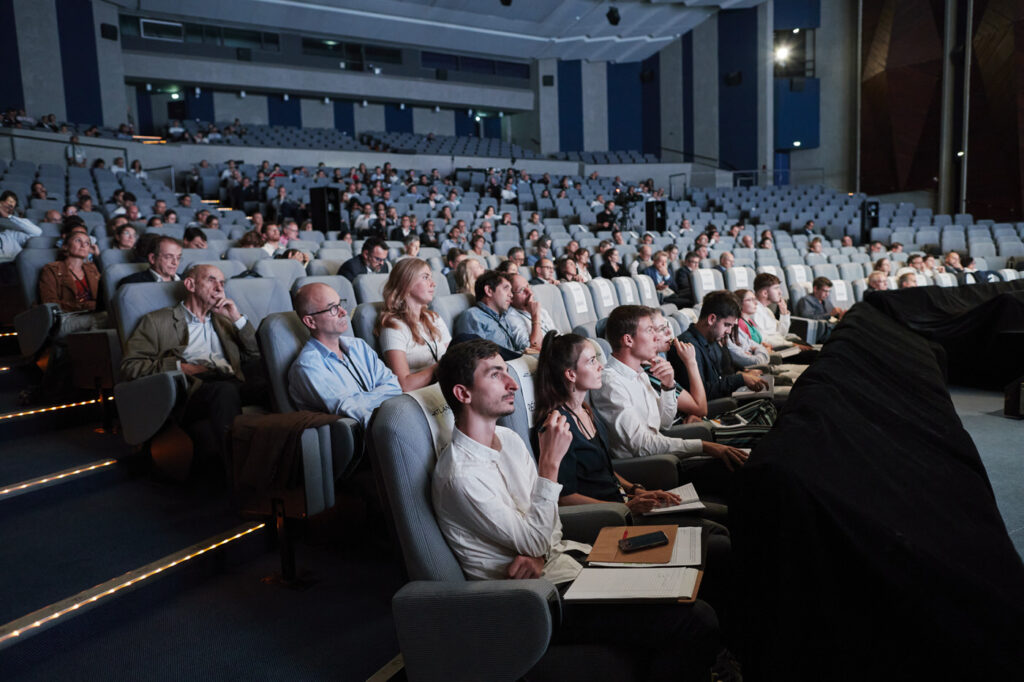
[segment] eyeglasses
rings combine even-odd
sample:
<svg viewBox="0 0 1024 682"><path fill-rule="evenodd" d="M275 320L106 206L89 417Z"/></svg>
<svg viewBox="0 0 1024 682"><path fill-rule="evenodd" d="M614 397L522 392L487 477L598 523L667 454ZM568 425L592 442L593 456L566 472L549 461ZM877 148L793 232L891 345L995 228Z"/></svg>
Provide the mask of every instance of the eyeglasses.
<svg viewBox="0 0 1024 682"><path fill-rule="evenodd" d="M325 313L329 313L330 316L334 317L338 317L345 311L340 302L331 305L324 309L317 311L308 313L308 315L313 316Z"/></svg>

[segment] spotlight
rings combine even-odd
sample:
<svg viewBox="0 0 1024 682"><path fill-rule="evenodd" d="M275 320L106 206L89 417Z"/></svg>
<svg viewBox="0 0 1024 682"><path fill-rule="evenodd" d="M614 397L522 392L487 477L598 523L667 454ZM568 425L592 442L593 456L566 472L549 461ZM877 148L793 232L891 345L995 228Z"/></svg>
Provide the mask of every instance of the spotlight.
<svg viewBox="0 0 1024 682"><path fill-rule="evenodd" d="M284 102L288 102L289 100L289 95L286 93L284 93L282 97L282 98Z"/></svg>
<svg viewBox="0 0 1024 682"><path fill-rule="evenodd" d="M956 153L956 156L961 158L964 156L964 152L961 150Z"/></svg>
<svg viewBox="0 0 1024 682"><path fill-rule="evenodd" d="M176 92L171 94L171 99L176 101L177 100L179 99L179 93Z"/></svg>
<svg viewBox="0 0 1024 682"><path fill-rule="evenodd" d="M374 75L379 75L382 73L382 69L379 67L372 67L372 72L373 70Z"/></svg>
<svg viewBox="0 0 1024 682"><path fill-rule="evenodd" d="M323 99L323 103L326 105L330 104L331 102L330 98L328 97L324 97Z"/></svg>
<svg viewBox="0 0 1024 682"><path fill-rule="evenodd" d="M793 34L798 34L800 33L800 29L798 28L794 28L792 31Z"/></svg>
<svg viewBox="0 0 1024 682"><path fill-rule="evenodd" d="M197 86L194 90L195 97L200 97L201 93L201 88Z"/></svg>
<svg viewBox="0 0 1024 682"><path fill-rule="evenodd" d="M245 90L241 90L239 93L239 97L244 99L246 96L246 92Z"/></svg>
<svg viewBox="0 0 1024 682"><path fill-rule="evenodd" d="M499 118L503 118L504 116L504 112L500 110L498 114Z"/></svg>
<svg viewBox="0 0 1024 682"><path fill-rule="evenodd" d="M145 88L147 92L151 92L153 88L151 83L146 83Z"/></svg>
<svg viewBox="0 0 1024 682"><path fill-rule="evenodd" d="M786 45L779 45L775 50L774 57L776 62L784 65L791 55L791 48Z"/></svg>
<svg viewBox="0 0 1024 682"><path fill-rule="evenodd" d="M802 143L800 142L802 141L796 140L798 141L793 141L792 146L795 147L800 147Z"/></svg>
<svg viewBox="0 0 1024 682"><path fill-rule="evenodd" d="M361 106L365 108L366 107L368 106L368 101L364 99L361 103Z"/></svg>
<svg viewBox="0 0 1024 682"><path fill-rule="evenodd" d="M440 113L441 109L439 105L435 105L434 110L435 113Z"/></svg>
<svg viewBox="0 0 1024 682"><path fill-rule="evenodd" d="M399 104L399 109L403 111L406 109L406 106L404 102Z"/></svg>
<svg viewBox="0 0 1024 682"><path fill-rule="evenodd" d="M347 69L347 63L344 61L339 61L339 67L342 71L343 70Z"/></svg>
<svg viewBox="0 0 1024 682"><path fill-rule="evenodd" d="M612 26L616 26L620 23L621 17L618 9L613 5L608 11L606 15L607 20Z"/></svg>
<svg viewBox="0 0 1024 682"><path fill-rule="evenodd" d="M473 109L469 109L467 113L468 116L470 117L474 116L474 111Z"/></svg>
<svg viewBox="0 0 1024 682"><path fill-rule="evenodd" d="M481 121L481 117L478 115L474 117L474 119L476 122L480 122Z"/></svg>

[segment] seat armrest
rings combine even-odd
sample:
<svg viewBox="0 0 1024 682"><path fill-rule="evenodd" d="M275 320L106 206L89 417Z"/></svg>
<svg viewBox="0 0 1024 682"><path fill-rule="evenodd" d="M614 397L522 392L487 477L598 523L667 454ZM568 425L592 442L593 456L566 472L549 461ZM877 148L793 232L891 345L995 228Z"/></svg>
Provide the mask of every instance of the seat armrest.
<svg viewBox="0 0 1024 682"><path fill-rule="evenodd" d="M21 355L26 358L31 358L44 347L57 320L60 313L60 306L51 303L34 306L14 317L14 325L17 332L17 339Z"/></svg>
<svg viewBox="0 0 1024 682"><path fill-rule="evenodd" d="M705 422L703 423L681 424L675 425L661 431L664 435L675 438L706 440L713 440L713 429Z"/></svg>
<svg viewBox="0 0 1024 682"><path fill-rule="evenodd" d="M392 597L392 610L400 647L409 679L429 681L470 680L514 681L522 678L546 652L553 632L550 602L559 600L555 586L546 580L495 580L457 582L417 581L406 584Z"/></svg>
<svg viewBox="0 0 1024 682"><path fill-rule="evenodd" d="M621 526L628 525L628 509L624 503L595 503L591 504L564 506L559 507L559 513L563 528L563 538L589 544L595 541L601 529L608 526Z"/></svg>
<svg viewBox="0 0 1024 682"><path fill-rule="evenodd" d="M713 418L731 410L736 409L739 405L738 401L734 398L730 397L724 397L708 401L708 417Z"/></svg>
<svg viewBox="0 0 1024 682"><path fill-rule="evenodd" d="M827 322L823 320L816 320L794 316L791 317L790 332L796 334L806 341L807 344L813 345L819 342L824 333L827 328Z"/></svg>
<svg viewBox="0 0 1024 682"><path fill-rule="evenodd" d="M348 417L343 417L338 420L322 428L327 429L330 435L331 451L333 455L333 469L335 480L339 480L353 471L358 464L364 451L364 437L362 423Z"/></svg>
<svg viewBox="0 0 1024 682"><path fill-rule="evenodd" d="M669 490L678 486L678 457L671 455L655 455L651 456L613 460L613 466L616 472L632 483L640 483L648 490Z"/></svg>
<svg viewBox="0 0 1024 682"><path fill-rule="evenodd" d="M122 432L126 442L132 445L142 444L154 436L161 428L170 416L178 400L187 390L187 382L184 374L178 370L141 377L132 381L115 384L114 391L115 402L120 417Z"/></svg>

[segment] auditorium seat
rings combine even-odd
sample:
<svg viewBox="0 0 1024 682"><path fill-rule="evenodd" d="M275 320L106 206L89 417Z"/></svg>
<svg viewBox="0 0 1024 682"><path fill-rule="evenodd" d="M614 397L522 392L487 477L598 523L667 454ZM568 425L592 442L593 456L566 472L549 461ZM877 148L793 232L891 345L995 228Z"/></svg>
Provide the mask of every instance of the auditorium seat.
<svg viewBox="0 0 1024 682"><path fill-rule="evenodd" d="M378 336L374 332L375 325L384 305L382 301L364 302L357 305L351 317L351 327L354 335L367 343L379 356L381 353Z"/></svg>
<svg viewBox="0 0 1024 682"><path fill-rule="evenodd" d="M225 255L227 259L242 262L247 269L252 269L259 260L267 259L271 257L263 248L251 248L233 247L228 249Z"/></svg>
<svg viewBox="0 0 1024 682"><path fill-rule="evenodd" d="M705 268L698 268L697 270L690 273L692 290L694 295L695 302L699 303L706 295L712 291L720 290L725 288L724 281L721 273L717 270Z"/></svg>
<svg viewBox="0 0 1024 682"><path fill-rule="evenodd" d="M450 294L446 296L435 296L429 307L439 314L444 321L450 331L454 331L454 325L455 321L460 314L474 305L474 297L469 294Z"/></svg>
<svg viewBox="0 0 1024 682"><path fill-rule="evenodd" d="M290 259L276 258L278 259L265 259L257 261L253 269L254 272L264 278L274 278L282 282L287 290L290 290L293 283L300 278L306 276L306 271L302 264L298 261Z"/></svg>
<svg viewBox="0 0 1024 682"><path fill-rule="evenodd" d="M597 320L601 320L608 317L613 309L619 305L618 295L614 285L610 280L603 278L593 278L586 285L590 292Z"/></svg>

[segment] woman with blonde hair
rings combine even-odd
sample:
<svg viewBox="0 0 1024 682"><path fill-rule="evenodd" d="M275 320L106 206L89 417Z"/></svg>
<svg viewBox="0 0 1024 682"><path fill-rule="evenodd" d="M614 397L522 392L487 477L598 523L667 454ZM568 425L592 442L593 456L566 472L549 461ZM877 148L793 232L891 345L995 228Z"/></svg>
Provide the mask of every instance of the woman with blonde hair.
<svg viewBox="0 0 1024 682"><path fill-rule="evenodd" d="M478 277L486 271L484 267L476 258L465 258L455 267L454 276L456 287L455 293L462 293L475 294L475 283Z"/></svg>
<svg viewBox="0 0 1024 682"><path fill-rule="evenodd" d="M451 341L451 334L442 318L428 307L434 296L436 286L429 265L418 257L399 260L394 266L383 289L384 303L375 328L384 362L396 376L403 391L412 391L432 383L437 364Z"/></svg>

